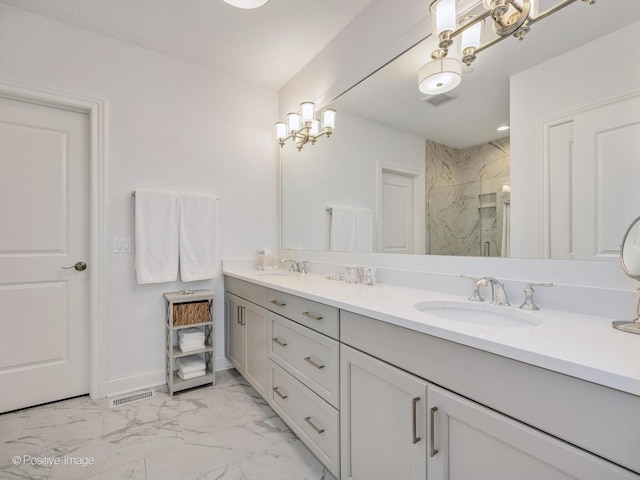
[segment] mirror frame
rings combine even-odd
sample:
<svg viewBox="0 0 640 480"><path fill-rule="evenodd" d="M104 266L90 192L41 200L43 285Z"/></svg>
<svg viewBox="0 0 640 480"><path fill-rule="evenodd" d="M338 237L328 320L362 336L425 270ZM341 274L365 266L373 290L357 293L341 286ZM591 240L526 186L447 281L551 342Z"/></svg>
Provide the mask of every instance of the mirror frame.
<svg viewBox="0 0 640 480"><path fill-rule="evenodd" d="M635 273L631 272L627 266L624 261L624 248L628 237L631 232L634 228L640 228L640 216L631 222L624 235L620 247L620 263L622 268L626 275L633 279L640 280L640 272Z"/></svg>

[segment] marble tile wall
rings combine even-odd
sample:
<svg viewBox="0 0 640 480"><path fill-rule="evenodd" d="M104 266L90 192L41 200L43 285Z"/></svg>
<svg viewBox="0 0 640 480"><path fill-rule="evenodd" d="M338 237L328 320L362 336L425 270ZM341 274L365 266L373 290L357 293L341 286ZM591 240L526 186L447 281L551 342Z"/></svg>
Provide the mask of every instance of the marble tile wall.
<svg viewBox="0 0 640 480"><path fill-rule="evenodd" d="M510 184L510 138L506 138L458 150L432 141L426 141L426 152L427 228L428 250L429 254L450 255L481 256L486 254L488 248L489 256L501 256L504 201L510 197L508 193L502 192L502 186Z"/></svg>

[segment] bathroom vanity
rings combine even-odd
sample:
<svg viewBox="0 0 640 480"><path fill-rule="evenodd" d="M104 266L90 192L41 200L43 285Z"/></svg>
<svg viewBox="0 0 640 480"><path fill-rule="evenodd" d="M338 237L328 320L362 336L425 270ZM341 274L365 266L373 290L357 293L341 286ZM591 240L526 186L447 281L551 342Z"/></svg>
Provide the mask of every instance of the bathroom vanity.
<svg viewBox="0 0 640 480"><path fill-rule="evenodd" d="M466 322L466 299L446 294L389 285L349 285L314 274L262 275L252 269L225 265L227 358L333 474L342 480L409 479L640 479L640 373L637 362L640 337L615 331L605 319L555 311L539 311L529 317L516 307L483 306L482 312L516 317L515 323ZM433 311L415 308L432 302L435 306L461 305L459 321L440 317Z"/></svg>

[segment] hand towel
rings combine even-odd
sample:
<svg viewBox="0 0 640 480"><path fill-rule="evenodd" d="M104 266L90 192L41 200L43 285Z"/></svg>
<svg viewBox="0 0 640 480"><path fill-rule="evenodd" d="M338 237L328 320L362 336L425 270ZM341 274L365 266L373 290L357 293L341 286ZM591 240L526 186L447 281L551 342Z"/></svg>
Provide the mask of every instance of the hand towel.
<svg viewBox="0 0 640 480"><path fill-rule="evenodd" d="M198 371L205 370L206 366L205 362L201 358L196 355L187 357L183 357L176 359L176 364L180 370L184 373L192 373Z"/></svg>
<svg viewBox="0 0 640 480"><path fill-rule="evenodd" d="M179 213L179 197L177 192L153 190L137 190L135 198L135 265L137 284L144 284L166 282L172 282L177 280L179 247L178 241Z"/></svg>
<svg viewBox="0 0 640 480"><path fill-rule="evenodd" d="M205 335L203 330L201 330L195 327L189 327L191 328L179 329L178 334L180 339L204 338Z"/></svg>
<svg viewBox="0 0 640 480"><path fill-rule="evenodd" d="M373 215L370 209L337 206L333 206L331 220L331 251L360 252L371 252L373 249Z"/></svg>
<svg viewBox="0 0 640 480"><path fill-rule="evenodd" d="M189 345L184 345L180 344L179 346L180 350L184 353L194 352L195 351L200 350L205 348L205 344Z"/></svg>
<svg viewBox="0 0 640 480"><path fill-rule="evenodd" d="M183 373L178 370L178 376L183 380L188 380L202 376L206 375L206 370L198 371L200 372L195 372L188 374Z"/></svg>
<svg viewBox="0 0 640 480"><path fill-rule="evenodd" d="M501 253L501 257L510 257L510 203L505 201L503 209L503 225L502 238Z"/></svg>
<svg viewBox="0 0 640 480"><path fill-rule="evenodd" d="M180 202L179 240L180 260L180 270L181 280L185 282L209 279L218 276L218 224L217 199L213 195L197 193L180 193Z"/></svg>

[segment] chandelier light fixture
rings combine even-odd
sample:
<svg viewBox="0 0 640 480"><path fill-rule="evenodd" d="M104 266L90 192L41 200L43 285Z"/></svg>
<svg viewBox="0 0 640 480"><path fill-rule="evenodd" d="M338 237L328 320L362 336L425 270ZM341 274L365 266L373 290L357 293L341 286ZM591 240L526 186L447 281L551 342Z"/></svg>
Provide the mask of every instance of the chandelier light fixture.
<svg viewBox="0 0 640 480"><path fill-rule="evenodd" d="M328 138L332 133L335 126L336 110L330 108L322 110L321 121L316 118L315 105L313 102L304 102L300 104L301 111L287 114L287 123L281 122L276 123L276 133L280 146L284 147L286 141L292 139L296 144L299 151L309 142L313 145L319 137L326 135Z"/></svg>
<svg viewBox="0 0 640 480"><path fill-rule="evenodd" d="M255 9L261 7L266 4L270 0L224 0L224 2L235 7L243 9Z"/></svg>
<svg viewBox="0 0 640 480"><path fill-rule="evenodd" d="M477 0L472 5L459 15L457 11L458 0L433 0L429 8L433 22L433 31L437 37L439 47L430 54L432 60L421 68L418 75L418 88L422 93L434 95L446 92L461 84L462 62L469 67L476 59L476 55L510 36L523 40L533 24L579 0L563 0L542 13L538 13L537 0ZM495 37L481 45L482 32L485 22L492 22ZM460 37L459 50L461 60L447 56L454 45L456 37ZM585 3L594 4L597 0L581 0Z"/></svg>

